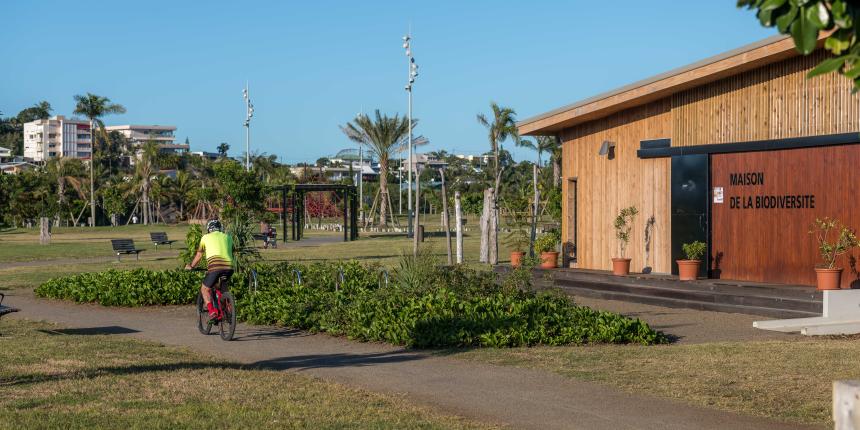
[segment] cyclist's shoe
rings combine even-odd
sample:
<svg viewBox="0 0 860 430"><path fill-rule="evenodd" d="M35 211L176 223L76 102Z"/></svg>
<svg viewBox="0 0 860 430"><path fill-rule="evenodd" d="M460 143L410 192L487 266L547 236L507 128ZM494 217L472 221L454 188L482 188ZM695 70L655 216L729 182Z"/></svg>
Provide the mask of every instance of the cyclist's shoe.
<svg viewBox="0 0 860 430"><path fill-rule="evenodd" d="M220 318L218 310L212 305L212 303L207 304L207 308L209 316L211 322L217 322Z"/></svg>

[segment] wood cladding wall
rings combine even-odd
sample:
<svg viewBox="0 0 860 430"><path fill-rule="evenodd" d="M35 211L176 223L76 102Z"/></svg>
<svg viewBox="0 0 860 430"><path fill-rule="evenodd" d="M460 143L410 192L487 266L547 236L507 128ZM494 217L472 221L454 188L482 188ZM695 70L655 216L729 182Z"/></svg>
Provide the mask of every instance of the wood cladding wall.
<svg viewBox="0 0 860 430"><path fill-rule="evenodd" d="M669 210L670 199L669 182L669 159L641 160L636 155L640 140L669 135L671 131L671 113L668 100L625 111L563 132L563 172L567 179L577 178L577 267L609 270L612 258L618 256L618 245L613 227L614 218L623 207L636 206L640 212L635 221L627 256L632 258L631 270L639 271L646 266L652 266L655 272L670 272L670 248L671 244ZM644 228L647 218L655 217L649 261L645 262L644 247ZM607 140L615 142L614 159L598 155L602 143ZM567 241L572 241L573 228L565 221L562 228L562 237ZM570 198L563 200L564 220L571 213ZM570 195L570 181L563 181L563 191L566 196Z"/></svg>
<svg viewBox="0 0 860 430"><path fill-rule="evenodd" d="M712 203L712 252L715 258L711 268L719 271L720 278L808 285L815 285L814 265L821 263L815 238L808 233L816 217L828 216L846 223L850 228L859 229L860 207L853 184L860 183L860 144L745 153L717 154L711 156L711 186L724 188L724 203ZM845 288L860 279L856 270L852 270L848 254L837 259L837 266L845 269L842 281ZM835 240L839 231L831 232L830 241ZM849 257L858 258L856 249Z"/></svg>
<svg viewBox="0 0 860 430"><path fill-rule="evenodd" d="M576 219L577 267L608 270L618 247L612 223L620 208L635 205L641 211L635 222L628 256L632 257L632 270L637 271L648 264L658 273L671 273L670 187L670 159L640 159L635 155L641 140L671 137L673 146L702 145L830 134L860 131L860 94L851 94L851 81L834 73L806 80L805 74L827 54L819 52L811 56L791 58L674 94L666 98L563 130L559 135L563 143L563 176L567 179L577 178ZM569 224L570 181L563 181L563 239L570 241L574 230ZM649 262L644 261L644 231L647 220L652 214L655 220ZM616 142L615 159L610 160L597 154L604 140Z"/></svg>

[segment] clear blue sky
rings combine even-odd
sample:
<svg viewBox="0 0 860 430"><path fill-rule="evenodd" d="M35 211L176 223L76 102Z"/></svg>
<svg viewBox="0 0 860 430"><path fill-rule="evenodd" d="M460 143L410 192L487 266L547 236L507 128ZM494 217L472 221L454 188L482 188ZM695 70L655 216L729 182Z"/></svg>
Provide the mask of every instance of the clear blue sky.
<svg viewBox="0 0 860 430"><path fill-rule="evenodd" d="M241 90L248 79L256 111L252 126L252 149L278 155L286 162L312 161L350 145L338 128L362 110L405 114L407 65L400 38L411 24L415 56L421 72L415 85L414 115L422 121L415 131L432 140L428 148L478 154L488 148L485 130L474 120L477 112L487 112L491 100L514 108L522 119L772 35L775 31L761 28L753 13L735 8L735 0L681 1L436 1L432 2L348 1L175 1L117 2L11 0L4 3L0 42L0 111L9 116L40 100L49 100L57 114L72 114L74 93L94 92L126 106L128 114L107 118L106 123L176 124L178 140L190 138L193 150L214 150L220 141L229 142L232 155L244 151L244 112ZM515 158L534 158L533 152L514 150Z"/></svg>

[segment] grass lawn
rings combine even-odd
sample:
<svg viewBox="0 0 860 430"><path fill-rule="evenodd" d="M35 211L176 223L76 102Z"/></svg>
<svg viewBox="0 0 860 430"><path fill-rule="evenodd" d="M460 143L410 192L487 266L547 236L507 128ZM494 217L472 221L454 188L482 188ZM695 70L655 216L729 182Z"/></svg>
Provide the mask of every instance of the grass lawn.
<svg viewBox="0 0 860 430"><path fill-rule="evenodd" d="M124 338L99 335L65 334L58 326L4 318L0 340L0 390L0 428L16 429L27 428L291 428L309 429L352 428L392 429L399 428L432 429L468 429L489 427L413 405L399 398L372 393L287 372L255 369L205 357L187 350Z"/></svg>
<svg viewBox="0 0 860 430"><path fill-rule="evenodd" d="M860 368L857 364L860 346L856 338L839 338L835 337L792 341L739 342L657 346L614 346L550 347L507 349L482 349L453 353L459 358L490 363L548 370L567 377L608 384L632 392L644 392L693 404L799 423L813 424L833 428L830 416L832 381L842 379L860 379Z"/></svg>
<svg viewBox="0 0 860 430"><path fill-rule="evenodd" d="M63 227L53 229L51 244L47 246L39 245L39 232L38 228L7 230L0 232L0 262L13 262L100 257L113 257L110 239L130 238L134 240L137 248L146 250L141 256L154 254L155 246L150 242L149 232L160 231L166 232L171 240L179 240L173 244L173 250L183 248L187 225L170 226L162 225L149 226L137 225L89 228L81 227ZM159 246L159 253L169 248L165 246Z"/></svg>

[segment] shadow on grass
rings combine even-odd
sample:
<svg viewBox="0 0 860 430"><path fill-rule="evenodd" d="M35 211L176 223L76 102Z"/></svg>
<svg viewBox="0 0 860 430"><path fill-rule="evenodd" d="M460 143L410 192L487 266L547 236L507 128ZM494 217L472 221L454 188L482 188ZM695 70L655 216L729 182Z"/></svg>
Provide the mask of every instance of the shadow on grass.
<svg viewBox="0 0 860 430"><path fill-rule="evenodd" d="M108 366L54 374L37 373L0 377L0 387L8 387L22 385L69 380L90 379L106 376L123 376L147 374L157 372L172 372L188 370L305 370L317 368L326 368L368 366L417 360L429 357L428 356L404 351L396 351L389 353L361 354L335 354L305 355L279 358L257 362L246 365L235 363L199 362L181 362L146 364L123 366Z"/></svg>

